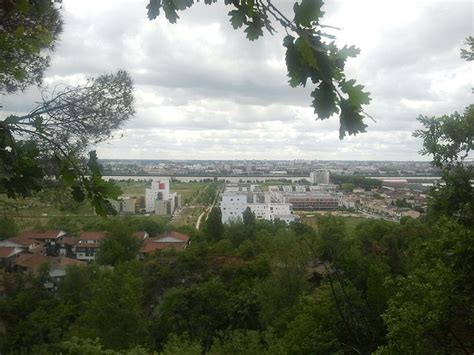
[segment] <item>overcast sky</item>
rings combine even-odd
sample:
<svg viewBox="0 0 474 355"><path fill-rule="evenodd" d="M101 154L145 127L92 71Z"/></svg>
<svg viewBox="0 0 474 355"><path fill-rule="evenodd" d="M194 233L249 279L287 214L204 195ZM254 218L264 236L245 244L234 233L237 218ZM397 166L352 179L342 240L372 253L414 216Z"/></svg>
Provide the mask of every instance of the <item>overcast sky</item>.
<svg viewBox="0 0 474 355"><path fill-rule="evenodd" d="M227 13L230 9L222 5L205 6L202 2L183 12L177 24L170 25L163 15L151 22L146 18L146 0L63 0L64 30L52 56L51 66L45 74L45 84L67 83L76 84L88 77L123 69L130 73L135 83L136 115L117 134L117 138L97 147L99 157L133 159L267 159L420 160L425 158L417 155L422 143L411 135L418 126L416 119L418 115L438 115L461 111L473 101L473 65L460 59L459 53L465 37L473 34L473 1L357 0L327 1L323 23L343 28L336 32L339 44L357 45L361 50L360 56L348 62L347 75L364 85L371 92L372 102L366 109L377 121L367 120L369 133L338 139L338 117L318 122L312 108L309 90L289 88L282 44L283 30L272 36L267 33L259 41L249 42L242 30L232 30ZM36 89L23 94L3 98L4 112L22 113L38 93ZM292 1L274 0L274 4L282 8L291 17Z"/></svg>

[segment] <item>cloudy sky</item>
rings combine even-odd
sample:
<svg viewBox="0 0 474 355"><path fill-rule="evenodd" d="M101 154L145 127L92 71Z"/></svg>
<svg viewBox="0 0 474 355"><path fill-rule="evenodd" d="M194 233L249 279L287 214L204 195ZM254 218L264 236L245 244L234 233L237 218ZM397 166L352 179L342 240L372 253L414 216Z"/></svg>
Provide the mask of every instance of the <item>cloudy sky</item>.
<svg viewBox="0 0 474 355"><path fill-rule="evenodd" d="M249 42L242 30L233 30L226 14L230 10L222 5L205 6L202 2L183 12L177 24L172 25L162 16L151 22L146 17L146 0L64 0L62 8L65 26L45 77L45 85L64 83L77 84L89 77L123 68L130 73L135 83L136 115L117 134L117 138L97 147L100 158L155 159L265 159L422 160L418 153L421 143L410 134L418 128L417 115L438 115L461 111L473 101L473 66L460 59L459 52L465 37L474 34L473 1L358 0L327 1L323 23L342 28L336 33L339 44L357 45L361 50L360 56L348 62L347 75L362 83L371 92L372 102L366 110L377 122L368 121L368 133L345 138L342 142L338 138L338 118L318 122L314 115L308 90L289 88L282 44L283 30L272 36L267 34L257 41ZM4 113L22 113L39 93L35 88L24 94L6 97L2 101ZM281 8L291 17L292 1L274 0L274 4Z"/></svg>

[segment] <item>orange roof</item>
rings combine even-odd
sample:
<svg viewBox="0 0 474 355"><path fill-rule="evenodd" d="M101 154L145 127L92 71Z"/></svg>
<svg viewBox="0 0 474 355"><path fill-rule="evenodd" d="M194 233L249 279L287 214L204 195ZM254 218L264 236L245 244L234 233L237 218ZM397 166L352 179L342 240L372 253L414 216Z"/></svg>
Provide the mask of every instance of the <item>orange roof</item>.
<svg viewBox="0 0 474 355"><path fill-rule="evenodd" d="M177 239L183 242L188 242L190 238L189 236L175 231L168 231L157 236L156 239L162 239L168 237L172 237Z"/></svg>
<svg viewBox="0 0 474 355"><path fill-rule="evenodd" d="M57 267L61 267L63 268L69 265L86 265L86 263L82 261L71 258L65 257L54 257L52 261L52 265Z"/></svg>
<svg viewBox="0 0 474 355"><path fill-rule="evenodd" d="M56 239L58 236L62 231L60 230L47 230L43 231L33 230L27 230L29 231L24 231L20 233L17 237L32 239L43 239L41 240L48 239Z"/></svg>
<svg viewBox="0 0 474 355"><path fill-rule="evenodd" d="M20 235L17 236L13 237L7 239L7 241L10 241L20 245L24 247L28 247L34 244L39 242L26 236Z"/></svg>
<svg viewBox="0 0 474 355"><path fill-rule="evenodd" d="M93 232L86 231L82 231L79 235L79 239L82 240L101 240L105 238L106 236L106 232L102 231L91 231Z"/></svg>
<svg viewBox="0 0 474 355"><path fill-rule="evenodd" d="M36 254L22 254L16 259L15 260L15 264L29 269L34 270L38 269L40 266L51 261L52 257L45 256Z"/></svg>
<svg viewBox="0 0 474 355"><path fill-rule="evenodd" d="M13 255L13 252L18 248L12 247L0 247L0 258L7 258L12 255ZM18 249L21 250L23 249ZM15 254L17 254L16 252Z"/></svg>

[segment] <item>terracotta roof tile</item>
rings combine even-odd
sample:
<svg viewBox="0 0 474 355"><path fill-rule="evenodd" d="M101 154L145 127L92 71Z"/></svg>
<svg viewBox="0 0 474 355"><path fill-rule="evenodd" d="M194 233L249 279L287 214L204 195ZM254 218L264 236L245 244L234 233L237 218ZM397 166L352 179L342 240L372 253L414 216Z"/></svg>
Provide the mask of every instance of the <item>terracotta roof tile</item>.
<svg viewBox="0 0 474 355"><path fill-rule="evenodd" d="M15 260L15 264L32 270L36 270L42 265L51 261L52 257L34 254L23 254L16 258Z"/></svg>
<svg viewBox="0 0 474 355"><path fill-rule="evenodd" d="M0 247L0 258L7 258L12 255L16 248L14 247Z"/></svg>
<svg viewBox="0 0 474 355"><path fill-rule="evenodd" d="M42 239L40 240L49 239L54 239L61 235L59 234L64 234L66 233L60 230L47 230L43 231L33 230L28 230L20 233L18 236L19 237L30 239Z"/></svg>
<svg viewBox="0 0 474 355"><path fill-rule="evenodd" d="M38 241L25 236L19 235L18 236L12 237L7 239L7 241L10 241L20 245L24 247L28 247L31 245L39 243Z"/></svg>
<svg viewBox="0 0 474 355"><path fill-rule="evenodd" d="M76 265L83 266L88 264L85 262L71 258L65 257L54 257L51 262L52 266L58 267L60 268L64 268L67 266L72 265Z"/></svg>

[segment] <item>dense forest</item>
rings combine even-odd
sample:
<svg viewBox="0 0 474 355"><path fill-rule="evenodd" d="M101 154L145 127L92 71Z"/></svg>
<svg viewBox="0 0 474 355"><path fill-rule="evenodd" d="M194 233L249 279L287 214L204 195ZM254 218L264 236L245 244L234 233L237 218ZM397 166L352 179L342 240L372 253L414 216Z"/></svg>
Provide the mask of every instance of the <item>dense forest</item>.
<svg viewBox="0 0 474 355"><path fill-rule="evenodd" d="M466 353L472 351L474 335L473 330L474 274L472 270L474 245L472 230L447 217L428 223L406 218L399 224L378 220L368 220L348 234L342 218L320 217L317 229L296 222L290 226L251 219L218 228L206 226L206 233L194 232L190 246L183 252L159 252L142 262L136 260L133 251L136 241L125 233L133 227L120 222L112 222L112 242L101 249L97 264L70 267L56 294L42 287L48 274L46 268L38 275L1 273L6 296L0 300L0 312L5 332L0 341L1 352L96 354L123 351L131 354L161 352L168 354L254 354L405 353ZM210 218L208 224L217 221Z"/></svg>

